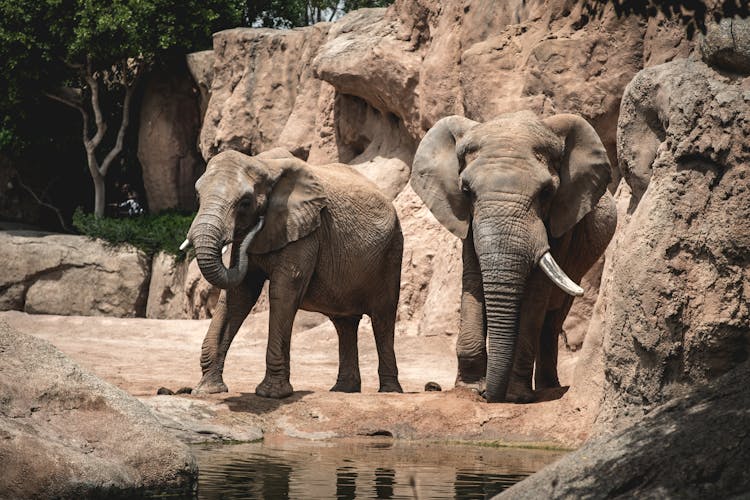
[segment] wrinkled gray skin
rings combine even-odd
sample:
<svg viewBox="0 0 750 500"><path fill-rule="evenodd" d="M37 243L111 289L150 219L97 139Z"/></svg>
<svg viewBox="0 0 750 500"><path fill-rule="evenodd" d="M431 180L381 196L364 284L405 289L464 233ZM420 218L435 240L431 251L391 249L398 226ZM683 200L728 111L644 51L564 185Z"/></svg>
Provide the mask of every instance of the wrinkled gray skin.
<svg viewBox="0 0 750 500"><path fill-rule="evenodd" d="M347 165L310 166L281 149L252 157L232 151L220 153L209 161L205 174L195 183L201 205L187 237L194 244L200 271L210 283L223 289L202 347L201 360L203 376L194 393L227 392L222 375L226 355L233 338L258 298L265 281L269 281L270 316L265 379L256 387L256 395L282 399L294 392L290 382L290 346L293 321L298 308L326 314L335 325L339 339L339 375L332 391L359 392L360 386L357 345L357 328L363 313L371 317L379 359L380 392L401 392L393 346L396 311L398 301L403 239L395 209L373 184ZM221 249L228 241L233 241L230 269L222 264ZM251 239L248 235L261 218L263 226Z"/></svg>
<svg viewBox="0 0 750 500"><path fill-rule="evenodd" d="M460 333L457 342L458 370L456 385L472 387L484 394L488 401L532 402L535 398L531 378L537 390L560 387L557 372L557 337L574 298L559 290L536 265L548 250L566 274L577 283L603 252L615 231L616 217L614 201L606 190L611 174L606 152L595 131L581 116L559 115L543 120L527 111L503 115L491 122L480 123L458 116L444 117L431 128L420 143L414 160L411 184L439 221L463 241L463 272Z"/></svg>

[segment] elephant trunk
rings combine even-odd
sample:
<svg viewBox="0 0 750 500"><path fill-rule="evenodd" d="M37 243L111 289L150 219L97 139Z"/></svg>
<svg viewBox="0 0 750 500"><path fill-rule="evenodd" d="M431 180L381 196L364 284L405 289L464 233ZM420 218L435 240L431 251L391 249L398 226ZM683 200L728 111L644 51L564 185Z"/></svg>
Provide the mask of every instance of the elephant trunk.
<svg viewBox="0 0 750 500"><path fill-rule="evenodd" d="M258 223L243 239L238 250L234 253L236 261L232 268L227 268L222 261L222 248L225 243L226 228L222 218L210 213L203 214L199 213L190 232L195 249L197 261L202 274L207 281L218 288L224 289L233 288L240 284L245 277L248 267L248 255L247 250L253 238L261 228L263 223L263 217L260 217Z"/></svg>
<svg viewBox="0 0 750 500"><path fill-rule="evenodd" d="M482 275L486 315L488 350L485 396L488 402L501 402L505 400L513 364L519 331L519 322L521 305L525 290L526 281L534 264L536 249L532 247L530 235L521 221L505 221L499 226L495 220L475 217L474 240Z"/></svg>
<svg viewBox="0 0 750 500"><path fill-rule="evenodd" d="M487 274L488 278L483 278L484 294L486 312L488 347L486 381L486 398L488 402L504 402L513 364L517 340L519 332L520 309L524 291L524 286L529 272L495 267L493 272L485 273L485 269L496 260L496 256L479 253L479 259L483 274Z"/></svg>

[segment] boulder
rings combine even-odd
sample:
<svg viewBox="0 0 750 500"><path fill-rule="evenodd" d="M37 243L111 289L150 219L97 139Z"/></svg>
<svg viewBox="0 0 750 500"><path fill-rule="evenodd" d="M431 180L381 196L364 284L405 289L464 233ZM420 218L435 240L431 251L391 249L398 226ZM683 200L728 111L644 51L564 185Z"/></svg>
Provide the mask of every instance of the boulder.
<svg viewBox="0 0 750 500"><path fill-rule="evenodd" d="M171 208L189 211L196 209L195 182L205 169L205 164L197 150L196 143L200 128L199 96L184 60L152 73L146 83L140 111L140 122L138 132L138 158L142 167L143 179L149 210L154 213Z"/></svg>
<svg viewBox="0 0 750 500"><path fill-rule="evenodd" d="M748 357L750 310L747 299L750 286L750 153L745 142L750 132L750 96L746 79L726 77L700 61L682 59L642 70L628 86L624 94L618 130L620 168L633 193L630 221L618 237L604 321L604 349L606 360L606 385L601 426L637 418L656 406L683 393L688 389L723 375Z"/></svg>
<svg viewBox="0 0 750 500"><path fill-rule="evenodd" d="M185 292L185 287L189 264L186 260L178 261L175 256L160 251L152 258L151 277L149 284L148 299L146 307L146 317L153 319L181 319L186 317L188 296Z"/></svg>
<svg viewBox="0 0 750 500"><path fill-rule="evenodd" d="M499 499L576 498L737 498L746 496L750 482L750 469L746 466L750 456L750 391L745 390L750 382L750 363L745 362L709 385L698 387L689 394L662 405L631 426L612 434L606 433L590 440L582 447L495 497Z"/></svg>
<svg viewBox="0 0 750 500"><path fill-rule="evenodd" d="M144 253L128 245L113 247L100 240L93 240L88 237L28 231L2 231L0 235L0 260L6 263L0 279L0 310L18 310L39 314L86 315L129 317L144 315L145 311L150 269L149 259Z"/></svg>
<svg viewBox="0 0 750 500"><path fill-rule="evenodd" d="M408 43L396 38L398 22L385 16L385 9L359 9L344 16L331 26L327 42L320 49L312 64L315 76L331 84L339 93L359 97L383 114L391 113L404 124L405 129L415 138L422 137L419 121L418 93L416 89L419 79L420 54L411 50Z"/></svg>
<svg viewBox="0 0 750 500"><path fill-rule="evenodd" d="M750 18L722 18L718 23L711 21L707 23L705 35L701 39L700 48L703 59L707 64L723 70L744 75L750 75Z"/></svg>
<svg viewBox="0 0 750 500"><path fill-rule="evenodd" d="M6 322L0 322L0 459L3 471L0 475L0 490L4 498L95 498L137 496L161 493L191 494L197 481L197 468L189 449L164 429L146 406L124 392L90 374L71 361L49 343L14 330Z"/></svg>
<svg viewBox="0 0 750 500"><path fill-rule="evenodd" d="M579 351L574 369L570 388L565 397L577 412L593 416L591 420L592 428L596 416L599 414L605 389L605 368L611 362L605 357L604 346L604 333L609 331L607 326L608 310L612 305L612 282L616 278L614 266L619 249L626 243L623 236L631 218L629 211L632 197L631 189L626 182L621 181L614 195L617 209L617 229L600 262L602 266L600 271L595 265L583 279L583 284L590 282L590 275L600 274L597 292L593 306L588 316L582 316L582 310L589 308L589 299L579 302L583 297L577 298L564 325L563 348Z"/></svg>

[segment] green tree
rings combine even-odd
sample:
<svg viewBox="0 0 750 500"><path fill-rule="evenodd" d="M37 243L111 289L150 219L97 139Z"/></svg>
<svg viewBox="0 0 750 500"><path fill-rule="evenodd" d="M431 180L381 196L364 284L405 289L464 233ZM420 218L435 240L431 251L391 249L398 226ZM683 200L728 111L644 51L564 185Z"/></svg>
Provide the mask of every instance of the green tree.
<svg viewBox="0 0 750 500"><path fill-rule="evenodd" d="M0 149L9 155L19 154L34 141L27 135L34 125L25 123L26 112L45 96L75 109L80 113L82 139L89 171L94 184L96 216L103 216L105 207L105 178L112 163L122 150L125 133L129 123L134 92L140 78L159 56L171 52L182 53L208 47L214 31L242 24L245 5L239 0L0 0L0 60L6 65L0 75ZM108 125L114 121L117 125L114 134L108 134Z"/></svg>
<svg viewBox="0 0 750 500"><path fill-rule="evenodd" d="M383 7L391 4L394 0L250 0L245 3L245 11L246 19L250 25L261 25L266 27L285 28L304 26L323 21L331 21L342 14L356 9L368 7Z"/></svg>

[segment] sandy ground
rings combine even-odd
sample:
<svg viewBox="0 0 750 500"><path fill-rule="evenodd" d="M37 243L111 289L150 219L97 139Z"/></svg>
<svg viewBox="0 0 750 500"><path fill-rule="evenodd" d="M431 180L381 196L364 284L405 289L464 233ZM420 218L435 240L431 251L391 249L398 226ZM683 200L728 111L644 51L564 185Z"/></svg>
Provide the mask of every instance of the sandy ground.
<svg viewBox="0 0 750 500"><path fill-rule="evenodd" d="M359 341L362 394L328 393L337 375L337 341L334 327L322 316L301 311L296 320L291 349L292 384L296 393L282 401L255 397L254 388L264 378L267 312L251 315L235 338L226 361L224 379L231 392L204 396L155 396L158 387L178 388L195 386L201 376L199 360L201 342L208 328L209 320L161 320L39 315L10 311L0 313L0 320L23 332L48 340L71 358L101 378L142 399L164 423L188 442L219 440L250 440L278 435L310 439L383 435L406 439L490 441L495 440L510 444L520 443L575 447L587 437L589 422L563 398L529 405L487 404L472 392L452 390L456 369L454 338L400 336L395 343L403 394L377 394L377 358L371 328L366 320L360 326ZM570 379L576 355L561 352L560 373L563 384ZM423 392L428 380L442 385L444 392Z"/></svg>

